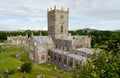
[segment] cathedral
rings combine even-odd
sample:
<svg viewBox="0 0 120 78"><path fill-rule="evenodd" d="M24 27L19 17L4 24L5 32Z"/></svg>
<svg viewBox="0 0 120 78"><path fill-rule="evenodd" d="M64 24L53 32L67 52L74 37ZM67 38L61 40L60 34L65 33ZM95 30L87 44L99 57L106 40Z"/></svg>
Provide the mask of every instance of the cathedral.
<svg viewBox="0 0 120 78"><path fill-rule="evenodd" d="M91 49L91 38L87 36L72 36L72 35L68 33L69 21L69 9L65 10L63 8L59 9L55 8L57 7L55 5L54 8L51 8L47 10L47 14L48 28L48 36L42 36L41 32L39 36L34 36L32 33L31 37L28 38L25 45L25 48L29 55L29 58L35 62L36 64L47 63L45 62L50 62L65 69L70 70L75 67L79 65L77 64L82 64L86 62L87 60L88 59L93 55L94 49Z"/></svg>
<svg viewBox="0 0 120 78"><path fill-rule="evenodd" d="M69 21L69 9L65 10L62 9L64 8L58 9L57 10L55 5L53 9L51 8L47 10L48 29L48 36L42 36L41 34L38 36L36 36L32 35L28 40L26 50L28 51L30 59L32 59L35 63L39 64L47 62L51 62L55 64L56 65L68 70L68 69L71 70L71 69L79 64L81 64L85 63L86 60L92 56L94 50L89 48L91 48L91 38L87 36L72 36L72 35L68 33Z"/></svg>

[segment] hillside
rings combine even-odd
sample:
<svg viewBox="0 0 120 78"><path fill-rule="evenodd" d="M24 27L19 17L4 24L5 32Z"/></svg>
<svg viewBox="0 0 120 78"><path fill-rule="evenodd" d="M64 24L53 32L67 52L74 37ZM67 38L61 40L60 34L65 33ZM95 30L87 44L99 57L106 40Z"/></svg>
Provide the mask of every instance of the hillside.
<svg viewBox="0 0 120 78"><path fill-rule="evenodd" d="M23 63L27 61L31 62L31 60L29 60L28 55L29 54L23 51L25 50L21 47L17 47L13 45L6 44L2 44L1 46L0 44L0 74L3 78L3 75L4 77L3 70L7 70L8 72L8 77L11 78L23 78L23 75L25 75L25 78L37 78L35 77L39 76L43 78L54 78L58 77L67 78L72 78L72 77L71 73L64 71L63 73L59 72L61 71L61 68L59 67L57 67L53 64L49 63L45 63L38 65L37 65L32 62L32 71L29 73L25 73L25 74L21 72L19 71L21 70L18 70Z"/></svg>
<svg viewBox="0 0 120 78"><path fill-rule="evenodd" d="M85 29L78 29L77 31L81 30L84 31L88 31L93 32L91 31L96 31L97 29L87 28L83 28ZM99 31L100 30L98 30L98 31Z"/></svg>

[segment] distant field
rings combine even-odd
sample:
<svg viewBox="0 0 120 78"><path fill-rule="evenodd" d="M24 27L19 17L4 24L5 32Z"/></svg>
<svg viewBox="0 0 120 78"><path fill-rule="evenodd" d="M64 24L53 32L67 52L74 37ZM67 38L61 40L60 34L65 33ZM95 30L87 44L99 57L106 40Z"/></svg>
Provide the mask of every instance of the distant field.
<svg viewBox="0 0 120 78"><path fill-rule="evenodd" d="M35 77L40 76L42 78L54 78L58 77L65 78L72 78L72 77L71 73L65 71L64 73L60 73L61 68L57 67L54 65L50 63L44 63L39 65L33 64L32 67L32 71L29 73L27 73L25 74L17 70L24 62L25 60L30 61L31 61L28 57L28 53L23 51L25 50L24 49L20 47L19 48L13 45L6 44L2 44L0 48L0 76L1 74L3 78L3 71L4 69L8 69L8 71L13 70L15 73L11 75L9 75L9 78L22 78L24 74L26 77L27 78L37 78Z"/></svg>

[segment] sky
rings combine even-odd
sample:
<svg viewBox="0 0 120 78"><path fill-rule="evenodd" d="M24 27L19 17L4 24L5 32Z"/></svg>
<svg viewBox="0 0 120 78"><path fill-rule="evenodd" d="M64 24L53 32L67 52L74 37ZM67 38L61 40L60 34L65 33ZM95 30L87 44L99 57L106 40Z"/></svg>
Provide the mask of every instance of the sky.
<svg viewBox="0 0 120 78"><path fill-rule="evenodd" d="M52 7L53 8L55 4L57 9L61 9L62 6L64 10L68 10L66 9L69 8L69 30L74 30L86 28L90 28L102 30L120 30L120 0L0 0L0 31L15 30L47 30L47 9L48 9Z"/></svg>

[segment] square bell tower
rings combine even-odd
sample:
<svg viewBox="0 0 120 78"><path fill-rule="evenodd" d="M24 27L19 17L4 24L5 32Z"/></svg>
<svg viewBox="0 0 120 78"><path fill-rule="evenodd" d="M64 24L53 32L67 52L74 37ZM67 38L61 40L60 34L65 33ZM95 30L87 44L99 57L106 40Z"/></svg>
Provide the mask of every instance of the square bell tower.
<svg viewBox="0 0 120 78"><path fill-rule="evenodd" d="M68 22L69 16L69 7L67 10L63 10L63 8L59 9L58 8L57 10L55 5L53 9L51 8L47 10L47 13L48 17L47 15L48 23L48 35L49 35L54 39L60 38L64 38L68 37L68 24L69 20Z"/></svg>

